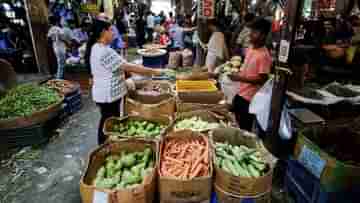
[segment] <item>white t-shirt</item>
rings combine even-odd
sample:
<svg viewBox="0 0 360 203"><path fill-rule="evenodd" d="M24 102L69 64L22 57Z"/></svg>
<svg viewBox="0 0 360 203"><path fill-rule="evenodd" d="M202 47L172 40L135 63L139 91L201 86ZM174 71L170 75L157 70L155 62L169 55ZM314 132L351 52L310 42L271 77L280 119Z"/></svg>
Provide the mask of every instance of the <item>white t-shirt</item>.
<svg viewBox="0 0 360 203"><path fill-rule="evenodd" d="M147 28L154 28L155 26L155 20L153 15L149 15L148 17L147 15Z"/></svg>
<svg viewBox="0 0 360 203"><path fill-rule="evenodd" d="M208 52L206 58L206 65L210 65L215 66L221 65L221 63L226 61L228 59L229 55L225 41L225 38L223 33L219 32L214 32L211 36L211 37L208 44ZM222 60L220 61L216 60L218 59ZM210 70L208 71L212 71L214 70Z"/></svg>
<svg viewBox="0 0 360 203"><path fill-rule="evenodd" d="M98 103L111 103L123 97L127 94L127 89L125 81L124 72L121 68L122 63L123 64L127 62L114 50L108 46L98 43L93 45L91 52L90 59L91 70L93 77L93 86L92 88L93 100Z"/></svg>
<svg viewBox="0 0 360 203"><path fill-rule="evenodd" d="M47 36L49 38L52 40L53 48L56 55L62 55L66 53L66 46L64 42L65 38L65 34L63 29L61 27L57 26L52 26L49 30Z"/></svg>

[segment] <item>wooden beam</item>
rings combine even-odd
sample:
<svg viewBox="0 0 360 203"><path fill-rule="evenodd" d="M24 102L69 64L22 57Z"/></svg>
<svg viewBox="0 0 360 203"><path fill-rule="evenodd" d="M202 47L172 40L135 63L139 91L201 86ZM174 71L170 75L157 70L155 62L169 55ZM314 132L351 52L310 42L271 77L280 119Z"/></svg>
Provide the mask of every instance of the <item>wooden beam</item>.
<svg viewBox="0 0 360 203"><path fill-rule="evenodd" d="M47 49L48 49L47 32L49 27L48 22L48 9L44 0L24 0L25 7L27 16L27 19L32 40L33 47L33 51L35 56L37 66L40 73L49 74L49 67Z"/></svg>

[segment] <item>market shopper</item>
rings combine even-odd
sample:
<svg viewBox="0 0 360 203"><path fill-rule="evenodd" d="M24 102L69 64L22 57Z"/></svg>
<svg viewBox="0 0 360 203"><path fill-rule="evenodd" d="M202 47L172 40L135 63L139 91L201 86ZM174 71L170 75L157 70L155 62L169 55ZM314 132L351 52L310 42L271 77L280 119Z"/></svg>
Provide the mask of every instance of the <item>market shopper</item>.
<svg viewBox="0 0 360 203"><path fill-rule="evenodd" d="M87 47L86 56L85 58L88 65L90 66L93 79L92 95L94 100L99 108L100 108L101 116L98 133L98 143L101 144L105 142L105 136L102 131L105 120L112 116L120 116L120 106L122 98L127 94L127 87L123 72L130 72L145 75L159 75L161 71L154 69L149 69L142 66L128 63L115 50L110 47L110 45L113 40L112 26L109 22L101 20L95 20L93 27L92 34L90 37Z"/></svg>
<svg viewBox="0 0 360 203"><path fill-rule="evenodd" d="M154 41L153 40L153 34L155 26L155 19L152 12L148 12L148 14L146 20L147 37L147 40L150 42Z"/></svg>
<svg viewBox="0 0 360 203"><path fill-rule="evenodd" d="M208 44L208 51L207 53L205 65L209 73L213 73L216 67L220 65L225 63L229 58L229 51L226 44L223 26L218 21L212 20L211 22L210 20L208 27L211 33L212 33Z"/></svg>
<svg viewBox="0 0 360 203"><path fill-rule="evenodd" d="M61 27L60 22L60 18L56 16L50 16L49 19L51 26L48 32L47 37L51 40L53 49L57 60L57 69L56 78L59 79L63 79L64 75L64 68L66 60L66 54L67 44L71 43L69 39L66 35L63 28Z"/></svg>
<svg viewBox="0 0 360 203"><path fill-rule="evenodd" d="M246 56L240 73L234 74L229 75L229 78L234 81L240 81L240 86L239 93L234 97L233 102L233 110L235 114L238 123L241 129L251 131L254 119L253 115L249 113L249 106L252 99L257 92L262 86L266 82L268 74L270 73L272 64L272 59L269 50L265 46L267 36L270 30L271 26L270 22L262 18L258 18L250 26L251 31L250 36L250 42L252 46L246 51Z"/></svg>

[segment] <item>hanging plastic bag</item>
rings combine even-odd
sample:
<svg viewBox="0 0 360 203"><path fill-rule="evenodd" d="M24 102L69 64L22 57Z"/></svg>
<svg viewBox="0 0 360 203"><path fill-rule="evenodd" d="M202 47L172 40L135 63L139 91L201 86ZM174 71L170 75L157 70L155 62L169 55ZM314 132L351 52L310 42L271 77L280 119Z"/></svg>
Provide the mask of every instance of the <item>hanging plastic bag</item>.
<svg viewBox="0 0 360 203"><path fill-rule="evenodd" d="M289 110L286 104L285 104L283 109L282 112L281 119L280 123L279 132L280 137L284 140L290 140L292 136L292 125L291 118L289 112Z"/></svg>
<svg viewBox="0 0 360 203"><path fill-rule="evenodd" d="M256 115L256 118L260 126L264 131L268 128L269 118L271 107L271 99L274 82L273 78L270 78L265 84L255 95L252 100L249 107L249 113Z"/></svg>

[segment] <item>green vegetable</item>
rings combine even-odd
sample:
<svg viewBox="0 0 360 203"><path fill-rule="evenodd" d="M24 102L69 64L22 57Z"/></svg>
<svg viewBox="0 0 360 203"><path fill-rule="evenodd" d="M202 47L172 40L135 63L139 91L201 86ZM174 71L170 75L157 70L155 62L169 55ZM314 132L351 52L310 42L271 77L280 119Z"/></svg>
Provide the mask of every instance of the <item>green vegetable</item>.
<svg viewBox="0 0 360 203"><path fill-rule="evenodd" d="M165 126L153 122L145 121L136 121L130 120L123 123L116 124L112 127L112 131L115 132L122 134L126 134L128 136L139 137L154 138L158 138L161 134L162 132L165 128ZM115 138L117 138L117 135L111 135Z"/></svg>
<svg viewBox="0 0 360 203"><path fill-rule="evenodd" d="M197 132L203 131L215 129L220 127L221 125L218 123L211 123L204 121L199 117L191 117L193 118L185 119L179 121L175 124L175 128L176 132L178 130L188 129L194 131L199 131Z"/></svg>
<svg viewBox="0 0 360 203"><path fill-rule="evenodd" d="M219 167L231 174L235 176L248 177L256 178L264 175L267 169L267 165L261 156L261 153L256 149L252 149L242 145L240 146L233 146L229 144L225 143L215 143L215 159L214 163Z"/></svg>
<svg viewBox="0 0 360 203"><path fill-rule="evenodd" d="M3 96L0 100L0 120L7 119L11 119L19 117L31 116L35 112L43 110L54 104L59 103L61 98L56 91L44 86L39 86L35 84L23 84L25 85L20 85L12 89Z"/></svg>
<svg viewBox="0 0 360 203"><path fill-rule="evenodd" d="M103 166L101 166L97 172L96 177L94 181L94 185L99 188L108 189L121 189L135 187L143 182L143 178L147 175L154 170L154 161L153 153L151 148L147 148L143 151L136 152L130 153L125 152L127 151L123 151L118 155L112 155L107 157ZM143 124L138 122L137 124Z"/></svg>

